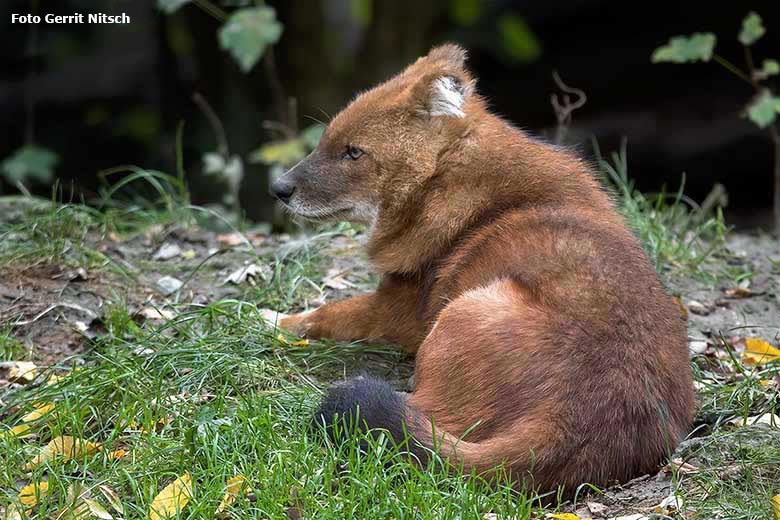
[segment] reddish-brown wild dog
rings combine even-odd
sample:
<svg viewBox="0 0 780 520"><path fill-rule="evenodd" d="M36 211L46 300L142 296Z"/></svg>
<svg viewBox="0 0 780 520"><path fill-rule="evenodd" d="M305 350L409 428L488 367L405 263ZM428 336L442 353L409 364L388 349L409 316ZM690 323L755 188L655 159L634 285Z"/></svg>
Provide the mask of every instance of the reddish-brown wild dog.
<svg viewBox="0 0 780 520"><path fill-rule="evenodd" d="M323 423L358 412L369 428L386 428L399 442L407 431L416 443L480 473L503 464L518 481L544 489L621 481L654 470L689 431L695 407L686 337L686 324L677 305L664 290L642 248L584 162L568 152L535 140L488 111L464 65L465 52L455 45L437 47L393 78L358 97L329 124L316 151L274 183L271 189L292 213L306 218L351 220L368 224L367 254L382 277L376 292L324 305L313 311L283 318L279 326L307 337L394 342L417 354L413 393L396 393L384 381L361 377L333 387L316 416Z"/></svg>

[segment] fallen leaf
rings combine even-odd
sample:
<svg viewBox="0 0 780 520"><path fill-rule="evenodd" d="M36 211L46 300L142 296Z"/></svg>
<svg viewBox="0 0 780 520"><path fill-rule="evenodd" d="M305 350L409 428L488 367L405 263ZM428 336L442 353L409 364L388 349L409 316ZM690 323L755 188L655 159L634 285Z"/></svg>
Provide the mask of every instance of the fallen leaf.
<svg viewBox="0 0 780 520"><path fill-rule="evenodd" d="M778 495L773 496L771 501L772 503L773 509L776 519L776 520L780 520L780 494L776 494Z"/></svg>
<svg viewBox="0 0 780 520"><path fill-rule="evenodd" d="M66 460L94 453L100 449L100 444L95 443L71 436L61 436L51 440L25 467L25 470L30 470L49 460L59 456Z"/></svg>
<svg viewBox="0 0 780 520"><path fill-rule="evenodd" d="M89 509L92 515L98 518L105 520L113 520L113 516L99 503L92 499L84 498L83 501Z"/></svg>
<svg viewBox="0 0 780 520"><path fill-rule="evenodd" d="M116 492L111 488L105 485L99 485L98 488L106 499L111 507L117 512L122 515L124 515L124 507Z"/></svg>
<svg viewBox="0 0 780 520"><path fill-rule="evenodd" d="M38 373L37 367L33 362L23 361L12 361L9 370L9 374L8 378L10 381L25 384L34 381Z"/></svg>
<svg viewBox="0 0 780 520"><path fill-rule="evenodd" d="M697 467L685 462L679 458L675 458L663 468L663 471L670 472L676 472L679 474L693 474L698 472L699 470Z"/></svg>
<svg viewBox="0 0 780 520"><path fill-rule="evenodd" d="M586 506L590 514L599 516L600 517L604 515L609 509L606 505L596 502L586 502Z"/></svg>
<svg viewBox="0 0 780 520"><path fill-rule="evenodd" d="M189 473L185 473L167 486L155 497L150 507L149 520L162 520L178 514L188 503L192 494L192 488L191 477Z"/></svg>
<svg viewBox="0 0 780 520"><path fill-rule="evenodd" d="M554 514L547 514L546 518L558 520L580 520L580 517L578 515L571 513L558 513Z"/></svg>
<svg viewBox="0 0 780 520"><path fill-rule="evenodd" d="M215 512L217 514L223 511L234 502L236 498L242 491L249 490L245 477L241 475L236 475L228 480L226 484L226 489L222 499Z"/></svg>
<svg viewBox="0 0 780 520"><path fill-rule="evenodd" d="M714 306L710 305L706 305L700 302L694 300L688 301L688 310L692 313L697 315L706 316L710 314L714 311Z"/></svg>
<svg viewBox="0 0 780 520"><path fill-rule="evenodd" d="M0 433L0 439L5 438L16 437L23 438L27 436L26 433L32 428L27 424L20 424L11 428Z"/></svg>
<svg viewBox="0 0 780 520"><path fill-rule="evenodd" d="M735 288L729 288L724 290L724 293L727 298L738 299L747 298L753 296L753 292L749 288L740 286Z"/></svg>
<svg viewBox="0 0 780 520"><path fill-rule="evenodd" d="M4 511L0 510L1 516L0 514L0 519L5 520L22 520L22 514L19 508L15 503L11 503Z"/></svg>
<svg viewBox="0 0 780 520"><path fill-rule="evenodd" d="M174 318L176 315L174 312L168 309L160 309L153 307L146 307L137 313L148 320L164 321L168 321Z"/></svg>
<svg viewBox="0 0 780 520"><path fill-rule="evenodd" d="M332 289L341 290L356 286L347 280L345 271L335 268L329 270L323 280L323 285Z"/></svg>
<svg viewBox="0 0 780 520"><path fill-rule="evenodd" d="M751 365L762 365L774 361L780 361L780 349L772 346L767 342L760 338L747 338L744 340L745 348L741 355L741 359L744 364Z"/></svg>
<svg viewBox="0 0 780 520"><path fill-rule="evenodd" d="M177 244L173 243L165 243L153 254L152 259L155 260L161 260L163 261L171 259L178 256L182 254L181 248Z"/></svg>
<svg viewBox="0 0 780 520"><path fill-rule="evenodd" d="M654 508L654 512L664 515L669 515L681 511L683 507L683 498L674 494L672 494L663 499L659 505Z"/></svg>
<svg viewBox="0 0 780 520"><path fill-rule="evenodd" d="M181 253L181 257L186 260L190 260L194 259L197 255L196 251L192 249L190 249Z"/></svg>
<svg viewBox="0 0 780 520"><path fill-rule="evenodd" d="M290 341L285 338L283 334L279 334L276 339L281 343L290 346L302 347L309 346L309 340L305 338L300 340Z"/></svg>
<svg viewBox="0 0 780 520"><path fill-rule="evenodd" d="M246 243L247 239L240 233L229 233L217 235L216 239L221 245L230 247L235 246Z"/></svg>
<svg viewBox="0 0 780 520"><path fill-rule="evenodd" d="M232 283L238 285L246 281L252 285L254 285L256 279L267 280L269 277L264 268L254 263L252 263L241 267L232 272L224 279L223 284Z"/></svg>
<svg viewBox="0 0 780 520"><path fill-rule="evenodd" d="M125 457L128 453L126 450L122 449L118 449L118 450L111 451L107 456L109 461L114 461L119 460Z"/></svg>
<svg viewBox="0 0 780 520"><path fill-rule="evenodd" d="M157 282L158 287L167 295L171 294L177 291L182 287L183 283L182 281L174 277L168 276L162 276Z"/></svg>
<svg viewBox="0 0 780 520"><path fill-rule="evenodd" d="M50 413L56 406L52 403L40 403L34 405L34 410L24 415L21 419L22 422L32 422L37 420Z"/></svg>
<svg viewBox="0 0 780 520"><path fill-rule="evenodd" d="M736 418L727 422L731 425L742 426L760 424L765 424L776 428L780 428L780 416L770 413L744 418Z"/></svg>
<svg viewBox="0 0 780 520"><path fill-rule="evenodd" d="M18 498L20 503L28 509L33 507L38 503L39 499L47 495L49 491L49 487L48 482L42 482L30 484L22 488L19 492Z"/></svg>

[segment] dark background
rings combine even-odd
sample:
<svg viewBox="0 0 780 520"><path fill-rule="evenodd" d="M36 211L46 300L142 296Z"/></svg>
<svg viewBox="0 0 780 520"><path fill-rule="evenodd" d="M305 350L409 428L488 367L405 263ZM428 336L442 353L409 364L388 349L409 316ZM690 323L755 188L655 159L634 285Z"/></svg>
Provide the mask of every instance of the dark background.
<svg viewBox="0 0 780 520"><path fill-rule="evenodd" d="M739 226L770 224L772 150L767 136L741 115L752 94L750 88L714 63L682 65L650 63L651 52L674 35L710 30L718 35L717 52L742 66L742 49L736 39L744 14L753 9L762 16L768 33L754 47L756 57L780 59L780 20L777 0L749 2L628 2L621 0L499 0L482 2L462 0L298 0L265 2L275 7L285 31L273 49L273 63L265 59L246 75L217 43L218 21L191 4L168 16L157 10L153 0L0 0L0 36L0 161L29 140L53 150L61 157L56 172L64 189L90 198L97 188L97 171L124 163L174 172L176 127L185 120L184 152L187 175L195 204L219 200L221 188L201 172L201 154L215 149L214 131L191 97L197 91L208 101L225 126L231 152L244 156L276 135L262 124L272 120L303 128L336 112L357 92L389 76L439 42L454 41L468 48L479 91L490 99L495 110L534 134L552 136L556 122L549 95L557 90L551 74L556 69L568 84L586 91L588 103L576 113L567 141L587 155L591 153L590 138L595 135L604 151L617 150L623 137L628 139L629 172L643 190L677 189L684 171L688 195L701 201L715 182L724 183L729 195L728 221ZM27 13L126 12L133 19L130 25L10 25L10 12ZM252 219L269 219L272 204L267 194L267 173L263 165L248 165L241 195L243 208ZM297 99L297 118L283 100L290 97ZM0 194L16 193L16 187L0 183ZM48 186L32 185L32 191L46 195Z"/></svg>

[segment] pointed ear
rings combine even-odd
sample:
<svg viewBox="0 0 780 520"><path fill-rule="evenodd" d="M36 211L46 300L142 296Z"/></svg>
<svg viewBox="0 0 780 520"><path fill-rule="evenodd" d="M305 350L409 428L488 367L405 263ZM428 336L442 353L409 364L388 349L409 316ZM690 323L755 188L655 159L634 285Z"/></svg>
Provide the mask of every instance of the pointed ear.
<svg viewBox="0 0 780 520"><path fill-rule="evenodd" d="M473 94L474 82L465 67L466 53L464 49L452 44L446 44L432 49L428 54L413 65L410 71L415 79L412 91L412 101L417 112L428 117L437 117L442 116L460 118L465 116L464 107L469 97Z"/></svg>
<svg viewBox="0 0 780 520"><path fill-rule="evenodd" d="M467 78L462 78L455 75L443 73L435 73L423 77L414 88L413 95L415 107L418 113L431 117L436 117L440 116L461 118L465 116L464 107L473 90L473 82Z"/></svg>

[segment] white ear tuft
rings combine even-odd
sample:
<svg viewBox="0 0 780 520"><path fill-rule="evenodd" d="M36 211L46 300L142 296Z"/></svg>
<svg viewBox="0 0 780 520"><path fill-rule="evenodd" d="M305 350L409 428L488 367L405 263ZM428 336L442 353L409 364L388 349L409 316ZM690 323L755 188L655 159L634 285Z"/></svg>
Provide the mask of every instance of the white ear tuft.
<svg viewBox="0 0 780 520"><path fill-rule="evenodd" d="M467 94L467 87L463 85L459 79L451 76L443 76L433 81L430 103L429 112L431 116L448 116L462 118L465 116L463 109Z"/></svg>

